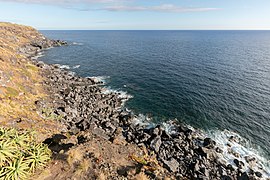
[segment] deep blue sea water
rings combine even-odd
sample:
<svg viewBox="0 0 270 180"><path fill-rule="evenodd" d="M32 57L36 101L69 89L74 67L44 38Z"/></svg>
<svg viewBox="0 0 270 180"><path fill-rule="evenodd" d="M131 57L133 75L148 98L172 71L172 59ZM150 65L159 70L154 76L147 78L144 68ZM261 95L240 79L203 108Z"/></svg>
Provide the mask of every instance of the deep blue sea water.
<svg viewBox="0 0 270 180"><path fill-rule="evenodd" d="M134 97L125 105L137 113L148 114L156 121L164 121L175 118L194 127L206 130L227 130L239 133L243 137L247 139L254 148L261 148L266 157L270 157L270 31L41 31L50 38L65 40L71 43L76 42L75 44L49 50L41 60L50 63L66 64L70 66L81 65L78 69L71 69L81 76L110 76L106 80L109 87L127 92Z"/></svg>

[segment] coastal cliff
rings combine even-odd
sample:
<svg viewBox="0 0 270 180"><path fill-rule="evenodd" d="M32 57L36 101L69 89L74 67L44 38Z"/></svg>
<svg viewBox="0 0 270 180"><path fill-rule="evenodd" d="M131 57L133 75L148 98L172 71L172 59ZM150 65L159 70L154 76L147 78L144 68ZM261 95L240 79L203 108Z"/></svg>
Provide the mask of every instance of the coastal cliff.
<svg viewBox="0 0 270 180"><path fill-rule="evenodd" d="M239 161L236 157L231 165L222 158L222 151L212 139L206 137L199 131L173 121L167 122L166 127L159 125L148 127L144 124L138 123L139 116L124 107L124 103L130 98L114 91L109 91L104 84L95 78L88 78L80 77L71 72L62 69L60 65L49 65L35 58L38 53L51 47L67 45L64 41L49 40L33 28L9 23L0 23L0 125L5 128L14 128L21 132L31 129L37 131L37 141L50 149L51 153L51 160L46 164L46 168L40 168L32 175L32 179L258 179L263 178L263 170L250 167L246 170L247 164L256 164L257 160L252 157L247 157L245 162ZM237 141L236 137L231 137L231 141ZM1 178L5 177L4 173Z"/></svg>

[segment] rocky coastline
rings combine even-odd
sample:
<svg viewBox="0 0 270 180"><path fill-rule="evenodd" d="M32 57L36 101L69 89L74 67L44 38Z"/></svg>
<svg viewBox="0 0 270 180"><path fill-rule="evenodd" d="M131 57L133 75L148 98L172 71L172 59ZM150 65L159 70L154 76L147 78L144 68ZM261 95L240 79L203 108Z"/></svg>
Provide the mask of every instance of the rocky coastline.
<svg viewBox="0 0 270 180"><path fill-rule="evenodd" d="M189 178L194 179L256 179L262 177L262 173L251 171L248 173L242 170L245 163L234 158L235 167L219 160L220 154L223 151L216 146L216 142L209 138L204 138L194 130L174 121L167 122L175 129L172 133L168 132L160 125L149 129L139 124L134 124L134 119L138 117L122 106L122 102L128 99L121 97L119 93L112 92L108 94L103 93L104 89L101 82L96 81L94 78L85 78L77 76L65 70L59 68L59 65L48 65L39 61L37 66L48 71L48 84L53 95L55 112L54 113L63 117L61 121L67 128L67 130L75 134L81 131L89 131L109 141L114 141L119 132L128 143L133 143L139 146L145 146L149 152L154 152L160 164L168 170L177 179ZM153 172L152 178L157 178ZM250 158L250 161L255 161L254 159Z"/></svg>
<svg viewBox="0 0 270 180"><path fill-rule="evenodd" d="M150 128L140 123L136 123L139 116L126 108L123 103L129 99L117 92L108 92L103 83L94 78L80 77L71 72L61 68L56 64L47 64L34 58L39 53L47 48L68 45L68 42L57 40L50 40L42 36L39 38L35 39L28 44L20 47L19 53L31 59L32 63L40 69L40 72L45 79L43 85L50 96L48 101L40 100L35 101L36 106L41 110L40 115L48 114L58 120L63 126L60 133L54 134L43 142L48 144L55 157L67 152L71 149L84 146L87 152L88 143L96 138L110 144L116 144L124 148L132 145L143 150L147 157L131 156L124 158L129 158L137 164L148 179L222 179L226 180L235 179L240 179L244 180L253 179L264 179L262 171L249 169L247 172L244 168L246 163L254 164L257 160L253 157L246 157L246 162L239 161L236 157L233 161L232 165L222 159L223 150L219 148L213 140L204 136L198 131L176 121L171 121L167 122L167 126L171 127L171 131L166 130L166 128L160 124ZM112 171L107 179L131 179L141 172L130 172L130 168L119 169L108 163L104 171ZM90 155L86 153L82 157L91 159ZM99 179L88 174L88 178ZM50 112L44 111L50 107ZM234 137L231 137L231 141L234 141ZM101 163L100 167L105 164Z"/></svg>

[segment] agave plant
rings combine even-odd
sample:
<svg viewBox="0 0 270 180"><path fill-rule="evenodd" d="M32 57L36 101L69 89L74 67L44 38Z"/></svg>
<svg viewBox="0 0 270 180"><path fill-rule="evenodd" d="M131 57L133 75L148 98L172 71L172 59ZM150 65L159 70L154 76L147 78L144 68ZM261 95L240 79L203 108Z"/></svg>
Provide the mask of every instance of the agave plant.
<svg viewBox="0 0 270 180"><path fill-rule="evenodd" d="M36 168L44 166L50 160L51 152L48 148L48 146L41 143L40 144L36 143L35 135L35 131L19 132L15 129L0 128L0 180L17 180L26 179L30 173L34 172Z"/></svg>
<svg viewBox="0 0 270 180"><path fill-rule="evenodd" d="M14 144L21 146L19 147L24 147L29 146L27 145L31 142L30 139L29 135L27 133L21 134L20 135L17 131L15 132L14 133L12 139L13 143L16 143Z"/></svg>
<svg viewBox="0 0 270 180"><path fill-rule="evenodd" d="M0 139L2 139L2 136L3 138L6 132L6 129L2 127L0 127Z"/></svg>
<svg viewBox="0 0 270 180"><path fill-rule="evenodd" d="M15 160L16 161L10 162L9 161L8 166L3 167L0 175L1 179L7 180L11 180L26 179L29 173L28 174L29 164L27 162L23 161L24 157L22 156Z"/></svg>
<svg viewBox="0 0 270 180"><path fill-rule="evenodd" d="M36 131L32 130L30 130L25 133L26 134L28 135L28 138L29 142L35 142L36 141L36 137L37 135Z"/></svg>
<svg viewBox="0 0 270 180"><path fill-rule="evenodd" d="M47 146L46 146L43 144L37 144L32 147L30 153L29 151L29 155L26 159L26 161L29 165L30 171L32 172L38 167L45 166L46 162L50 160L51 153Z"/></svg>
<svg viewBox="0 0 270 180"><path fill-rule="evenodd" d="M4 166L8 161L9 163L9 160L15 157L15 151L16 149L13 145L12 147L12 142L6 141L2 141L4 140L0 141L0 167Z"/></svg>
<svg viewBox="0 0 270 180"><path fill-rule="evenodd" d="M2 128L1 138L12 138L17 131L13 128L9 129Z"/></svg>

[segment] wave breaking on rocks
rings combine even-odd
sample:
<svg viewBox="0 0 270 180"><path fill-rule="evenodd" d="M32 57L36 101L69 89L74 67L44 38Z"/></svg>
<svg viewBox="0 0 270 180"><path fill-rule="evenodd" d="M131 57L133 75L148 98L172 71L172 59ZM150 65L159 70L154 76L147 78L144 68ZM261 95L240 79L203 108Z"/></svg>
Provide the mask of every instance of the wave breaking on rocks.
<svg viewBox="0 0 270 180"><path fill-rule="evenodd" d="M219 142L218 136L209 136L201 131L179 123L175 120L160 124L153 123L150 118L140 114L136 115L130 110L124 107L124 102L133 97L126 93L110 89L104 86L106 77L89 77L85 78L77 76L62 68L57 65L48 65L41 62L36 62L37 66L43 68L47 74L49 81L46 82L52 94L53 94L55 114L62 116L62 123L66 125L66 130L75 134L81 131L85 131L89 130L93 132L97 135L109 141L114 141L116 130L118 133L121 128L121 133L127 142L146 147L149 152L154 152L159 162L162 166L170 171L172 175L178 179L186 178L197 179L248 179L269 178L269 174L262 164L261 159L257 155L255 160L251 157L246 157L245 161L235 154L231 153L232 156L225 156L229 152ZM217 133L222 135L222 131Z"/></svg>

